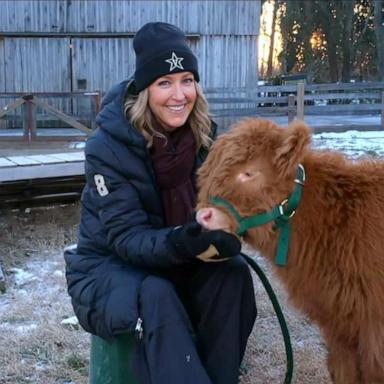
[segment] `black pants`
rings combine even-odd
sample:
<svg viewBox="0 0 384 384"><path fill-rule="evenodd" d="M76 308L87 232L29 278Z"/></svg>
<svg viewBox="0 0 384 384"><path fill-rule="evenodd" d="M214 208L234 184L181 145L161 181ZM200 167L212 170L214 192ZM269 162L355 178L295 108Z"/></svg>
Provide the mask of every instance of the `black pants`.
<svg viewBox="0 0 384 384"><path fill-rule="evenodd" d="M133 360L133 368L141 384L238 384L239 369L245 350L247 341L256 317L256 309L252 279L246 262L239 256L228 261L216 263L198 263L193 272L158 276L151 275L144 279L140 291L140 315L143 321L144 330L142 339L137 341L136 350Z"/></svg>

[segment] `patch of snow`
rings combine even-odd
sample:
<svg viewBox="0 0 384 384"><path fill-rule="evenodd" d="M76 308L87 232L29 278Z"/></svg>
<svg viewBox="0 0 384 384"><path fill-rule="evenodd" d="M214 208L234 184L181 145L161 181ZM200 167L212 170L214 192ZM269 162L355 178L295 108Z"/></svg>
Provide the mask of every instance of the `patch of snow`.
<svg viewBox="0 0 384 384"><path fill-rule="evenodd" d="M37 372L38 371L45 371L49 369L49 367L47 363L42 361L37 363L34 366Z"/></svg>
<svg viewBox="0 0 384 384"><path fill-rule="evenodd" d="M306 344L304 340L300 340L295 342L295 347L301 348L305 347Z"/></svg>
<svg viewBox="0 0 384 384"><path fill-rule="evenodd" d="M85 142L73 142L69 144L69 148L74 149L81 149L85 148Z"/></svg>
<svg viewBox="0 0 384 384"><path fill-rule="evenodd" d="M61 324L65 325L68 324L73 325L77 325L79 324L78 320L76 316L73 316L62 320L61 323Z"/></svg>
<svg viewBox="0 0 384 384"><path fill-rule="evenodd" d="M23 333L27 333L37 328L38 325L35 323L25 323L18 321L20 322L4 322L0 324L0 329L3 329L7 331L14 332Z"/></svg>
<svg viewBox="0 0 384 384"><path fill-rule="evenodd" d="M32 273L24 270L20 268L12 268L8 270L14 274L14 280L16 285L18 286L22 286L32 281L36 280L40 280L39 278Z"/></svg>
<svg viewBox="0 0 384 384"><path fill-rule="evenodd" d="M61 270L55 270L53 273L54 276L56 276L60 277L64 276L64 272Z"/></svg>
<svg viewBox="0 0 384 384"><path fill-rule="evenodd" d="M63 320L62 320L60 324L64 327L71 330L76 329L76 330L79 329L79 322L76 316L72 316L72 317L67 318Z"/></svg>
<svg viewBox="0 0 384 384"><path fill-rule="evenodd" d="M384 157L384 131L361 131L352 130L344 132L329 132L314 134L312 140L312 146L317 149L330 149L339 151L344 153L349 157L353 159L357 159L363 156Z"/></svg>
<svg viewBox="0 0 384 384"><path fill-rule="evenodd" d="M380 139L384 139L384 131L366 131L348 130L350 131L342 132L325 132L313 135L315 136L313 137L321 137L329 139L345 139L343 140L350 139L370 139L375 138Z"/></svg>
<svg viewBox="0 0 384 384"><path fill-rule="evenodd" d="M5 312L7 308L8 308L10 304L10 300L4 296L5 297L0 296L0 308Z"/></svg>

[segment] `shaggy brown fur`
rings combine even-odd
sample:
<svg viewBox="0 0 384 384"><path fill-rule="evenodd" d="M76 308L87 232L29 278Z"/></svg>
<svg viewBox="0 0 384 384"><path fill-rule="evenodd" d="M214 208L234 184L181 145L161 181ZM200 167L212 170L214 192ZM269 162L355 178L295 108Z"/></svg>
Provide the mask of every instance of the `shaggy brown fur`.
<svg viewBox="0 0 384 384"><path fill-rule="evenodd" d="M237 124L229 133L221 135L214 144L206 161L199 172L199 208L212 206L208 201L208 196L219 196L231 202L243 216L247 216L269 210L284 199L293 191L296 171L299 162L304 165L307 177L298 209L292 220L292 231L287 265L274 268L286 287L294 305L303 311L320 326L328 346L328 368L335 384L384 383L384 167L384 161L363 160L356 162L347 159L339 153L327 151L316 151L309 148L310 130L303 122L296 122L282 129L270 121L259 119L245 119ZM277 233L269 223L263 226L249 230L244 240L273 262L275 257ZM226 211L227 226L235 232L236 224L232 216Z"/></svg>

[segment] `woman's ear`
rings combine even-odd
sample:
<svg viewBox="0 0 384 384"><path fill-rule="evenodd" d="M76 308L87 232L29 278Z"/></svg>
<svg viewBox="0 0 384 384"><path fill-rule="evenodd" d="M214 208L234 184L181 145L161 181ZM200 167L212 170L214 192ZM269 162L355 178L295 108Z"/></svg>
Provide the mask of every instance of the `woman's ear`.
<svg viewBox="0 0 384 384"><path fill-rule="evenodd" d="M306 148L310 142L311 134L310 128L302 121L296 121L290 124L289 124L287 128L283 129L282 138L276 150L274 160L274 164L280 177L286 177L296 170L298 164L303 158Z"/></svg>

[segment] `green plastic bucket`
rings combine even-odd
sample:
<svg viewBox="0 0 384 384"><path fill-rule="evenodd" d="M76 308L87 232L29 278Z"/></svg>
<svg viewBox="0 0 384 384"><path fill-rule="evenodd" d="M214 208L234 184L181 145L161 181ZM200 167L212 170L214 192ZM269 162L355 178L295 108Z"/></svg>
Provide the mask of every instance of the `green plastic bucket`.
<svg viewBox="0 0 384 384"><path fill-rule="evenodd" d="M122 334L116 337L114 342L110 343L97 336L93 335L91 337L90 369L89 384L139 384L130 367L130 354L133 347L134 337L132 334Z"/></svg>

